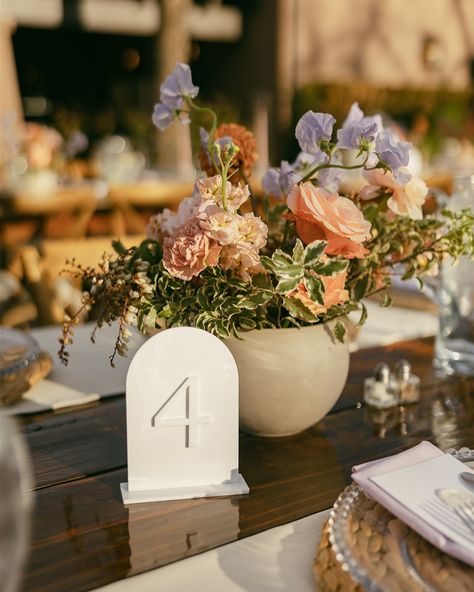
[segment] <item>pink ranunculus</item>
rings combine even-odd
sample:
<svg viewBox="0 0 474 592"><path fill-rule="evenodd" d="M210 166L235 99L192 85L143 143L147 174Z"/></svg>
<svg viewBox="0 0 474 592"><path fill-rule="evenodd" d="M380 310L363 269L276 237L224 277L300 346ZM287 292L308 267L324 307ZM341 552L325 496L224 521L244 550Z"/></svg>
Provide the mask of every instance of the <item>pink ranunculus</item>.
<svg viewBox="0 0 474 592"><path fill-rule="evenodd" d="M331 193L320 187L315 187L309 182L294 186L288 197L288 206L293 213L297 231L302 241L306 244L318 239L324 239L328 241L327 254L341 255L347 258L364 257L368 252L361 243L370 238L370 232L371 224L364 217L362 213L350 199L341 196L337 193Z"/></svg>
<svg viewBox="0 0 474 592"><path fill-rule="evenodd" d="M168 272L175 277L185 280L190 280L197 275L208 266L212 267L217 265L221 250L221 246L215 241L209 238L202 230L196 218L190 220L184 225L176 231L175 235L165 238L163 249L163 263Z"/></svg>
<svg viewBox="0 0 474 592"><path fill-rule="evenodd" d="M325 290L323 301L323 305L315 302L311 299L303 282L302 282L291 292L287 296L294 298L300 301L316 316L327 312L333 306L346 302L349 297L349 293L345 288L346 272L331 276L319 276L323 282Z"/></svg>
<svg viewBox="0 0 474 592"><path fill-rule="evenodd" d="M364 177L370 184L362 189L362 197L373 197L381 187L387 188L391 190L392 194L387 203L388 208L394 213L401 216L407 216L414 220L419 220L423 218L422 207L427 197L428 189L424 181L417 177L412 177L405 185L401 185L396 182L391 172L385 172L381 169L373 169L375 170L364 171Z"/></svg>

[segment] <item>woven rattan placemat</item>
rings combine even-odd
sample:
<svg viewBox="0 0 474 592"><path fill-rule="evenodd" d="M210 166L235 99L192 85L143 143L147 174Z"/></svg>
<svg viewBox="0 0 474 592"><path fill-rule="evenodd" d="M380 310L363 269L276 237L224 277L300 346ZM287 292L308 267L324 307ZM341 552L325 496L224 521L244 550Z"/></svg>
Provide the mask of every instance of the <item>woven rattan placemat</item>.
<svg viewBox="0 0 474 592"><path fill-rule="evenodd" d="M474 592L474 568L467 565L439 551L374 501L366 498L348 517L347 539L353 554L357 561L366 568L371 579L377 582L381 590L389 592L425 592L429 590L444 592ZM342 564L338 559L329 539L329 526L326 522L314 562L314 575L319 587L319 592L363 592L364 588L355 582L351 575L343 569Z"/></svg>

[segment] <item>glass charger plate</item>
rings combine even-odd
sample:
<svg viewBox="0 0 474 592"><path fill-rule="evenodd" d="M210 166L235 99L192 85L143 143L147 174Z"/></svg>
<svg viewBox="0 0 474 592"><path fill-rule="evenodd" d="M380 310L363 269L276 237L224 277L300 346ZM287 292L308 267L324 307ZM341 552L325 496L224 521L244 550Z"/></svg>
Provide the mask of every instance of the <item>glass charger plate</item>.
<svg viewBox="0 0 474 592"><path fill-rule="evenodd" d="M378 592L400 591L407 592L466 592L474 590L474 569L463 563L439 551L373 500L368 499L359 487L354 484L347 487L338 498L330 514L327 527L327 532L336 568L346 573L355 585L350 589ZM455 457L468 464L474 463L474 450L464 448L450 451Z"/></svg>
<svg viewBox="0 0 474 592"><path fill-rule="evenodd" d="M0 406L9 405L15 402L36 382L47 375L53 366L50 356L41 350L38 344L30 335L14 329L0 328Z"/></svg>

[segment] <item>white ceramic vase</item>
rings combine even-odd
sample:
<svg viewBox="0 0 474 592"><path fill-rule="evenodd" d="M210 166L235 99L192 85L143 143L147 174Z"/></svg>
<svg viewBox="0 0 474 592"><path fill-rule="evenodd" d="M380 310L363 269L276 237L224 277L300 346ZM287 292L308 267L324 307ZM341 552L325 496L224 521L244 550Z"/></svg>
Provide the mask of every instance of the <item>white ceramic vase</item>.
<svg viewBox="0 0 474 592"><path fill-rule="evenodd" d="M334 339L326 325L317 325L299 328L253 330L242 335L243 339L231 338L225 341L237 362L240 386L240 426L245 432L268 437L279 437L295 434L313 425L326 415L338 399L346 382L349 365L349 346Z"/></svg>

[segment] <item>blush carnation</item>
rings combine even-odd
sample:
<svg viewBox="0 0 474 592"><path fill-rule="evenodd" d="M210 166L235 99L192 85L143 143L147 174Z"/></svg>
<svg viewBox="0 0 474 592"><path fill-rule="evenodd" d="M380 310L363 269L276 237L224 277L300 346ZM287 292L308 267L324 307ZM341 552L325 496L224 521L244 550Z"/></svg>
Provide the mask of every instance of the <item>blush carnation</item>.
<svg viewBox="0 0 474 592"><path fill-rule="evenodd" d="M176 233L177 229L181 227L194 217L196 213L199 201L196 197L183 198L176 213L166 207L162 213L152 216L147 227L147 237L159 241L163 238L172 236Z"/></svg>
<svg viewBox="0 0 474 592"><path fill-rule="evenodd" d="M244 248L236 244L234 244L222 248L220 262L220 266L224 269L231 269L245 281L250 281L253 274L263 272L264 269L260 261L260 257L257 249L253 248Z"/></svg>
<svg viewBox="0 0 474 592"><path fill-rule="evenodd" d="M364 217L362 213L350 199L341 196L337 193L331 193L320 187L316 188L308 182L294 186L288 197L288 205L293 214L290 218L295 221L297 231L303 243L308 244L314 241L323 239L329 242L325 253L333 255L341 255L346 258L360 258L365 256L369 251L361 244L370 237L371 224Z"/></svg>
<svg viewBox="0 0 474 592"><path fill-rule="evenodd" d="M219 244L208 237L202 230L197 219L191 219L186 224L176 231L175 235L165 238L163 248L163 262L165 269L173 276L185 280L190 280L197 275L207 267L212 267L217 265L221 248Z"/></svg>

